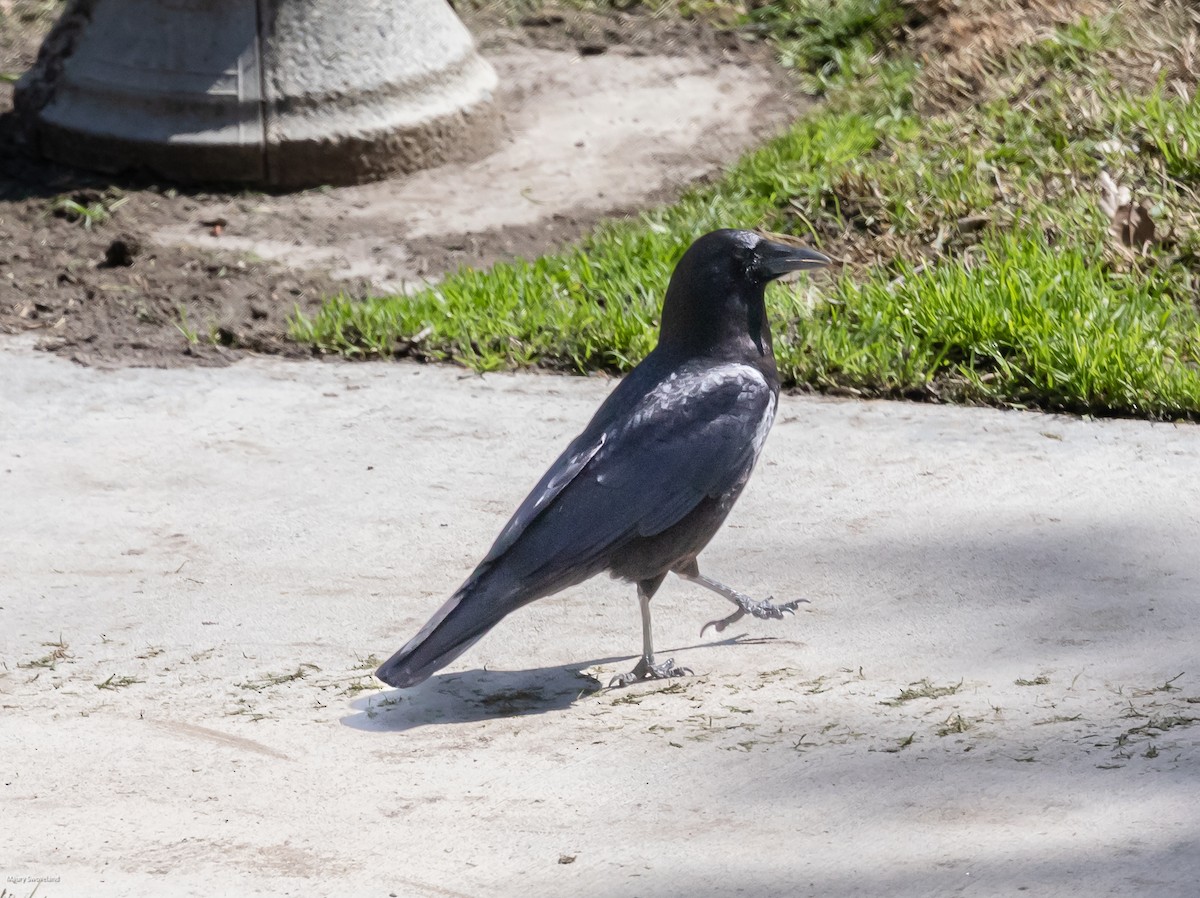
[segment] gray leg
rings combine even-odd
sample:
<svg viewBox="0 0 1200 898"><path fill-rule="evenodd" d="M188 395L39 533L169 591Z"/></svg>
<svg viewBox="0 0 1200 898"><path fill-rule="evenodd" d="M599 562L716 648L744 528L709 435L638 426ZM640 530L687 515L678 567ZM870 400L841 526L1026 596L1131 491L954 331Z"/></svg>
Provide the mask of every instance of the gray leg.
<svg viewBox="0 0 1200 898"><path fill-rule="evenodd" d="M638 595L641 613L643 637L643 651L642 656L635 668L628 673L615 676L610 682L609 687L626 686L643 679L658 679L681 676L693 673L689 669L676 666L673 659L655 664L652 637L650 609L650 601L654 591L662 581L661 577L653 581L646 581L638 584Z"/></svg>
<svg viewBox="0 0 1200 898"><path fill-rule="evenodd" d="M748 613L758 619L782 619L784 613L794 614L794 610L799 604L808 603L808 599L800 599L778 605L773 604L771 596L761 601L757 601L717 581L703 575L699 572L698 565L694 561L674 571L678 576L702 586L722 596L737 605L737 611L725 618L712 621L705 624L701 631L701 636L712 626L719 634L729 625L739 620Z"/></svg>

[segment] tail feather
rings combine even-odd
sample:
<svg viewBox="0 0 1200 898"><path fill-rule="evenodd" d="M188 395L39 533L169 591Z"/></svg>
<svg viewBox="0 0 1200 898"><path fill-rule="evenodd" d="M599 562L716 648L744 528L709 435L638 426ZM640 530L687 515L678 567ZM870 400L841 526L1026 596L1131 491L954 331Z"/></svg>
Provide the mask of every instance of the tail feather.
<svg viewBox="0 0 1200 898"><path fill-rule="evenodd" d="M487 602L479 583L472 578L447 601L409 642L378 668L375 676L392 687L405 688L416 685L453 661L468 649L505 615L494 613L495 602Z"/></svg>
<svg viewBox="0 0 1200 898"><path fill-rule="evenodd" d="M553 555L545 552L542 543L523 543L526 553L521 556L515 548L504 556L502 562L483 562L409 642L377 669L376 676L385 683L398 688L414 686L449 664L468 649L509 613L537 599L583 581L603 567L593 559L564 569L552 563Z"/></svg>

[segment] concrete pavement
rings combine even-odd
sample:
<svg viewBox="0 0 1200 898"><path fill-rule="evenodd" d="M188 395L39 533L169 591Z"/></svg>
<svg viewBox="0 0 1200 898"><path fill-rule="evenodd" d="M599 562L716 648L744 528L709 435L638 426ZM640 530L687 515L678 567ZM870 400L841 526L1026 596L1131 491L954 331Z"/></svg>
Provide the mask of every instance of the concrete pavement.
<svg viewBox="0 0 1200 898"><path fill-rule="evenodd" d="M696 677L608 692L594 687L632 664L640 633L633 588L601 578L514 614L444 673L408 693L379 688L369 670L410 636L471 569L529 488L612 386L610 380L526 375L474 376L452 368L249 360L224 369L101 370L75 366L7 337L0 340L0 791L0 885L17 897L89 895L668 896L1194 895L1200 878L1200 621L1200 428L975 409L785 397L756 478L702 561L711 574L753 594L812 599L796 617L697 638L701 623L728 611L719 598L670 580L654 601L657 643Z"/></svg>

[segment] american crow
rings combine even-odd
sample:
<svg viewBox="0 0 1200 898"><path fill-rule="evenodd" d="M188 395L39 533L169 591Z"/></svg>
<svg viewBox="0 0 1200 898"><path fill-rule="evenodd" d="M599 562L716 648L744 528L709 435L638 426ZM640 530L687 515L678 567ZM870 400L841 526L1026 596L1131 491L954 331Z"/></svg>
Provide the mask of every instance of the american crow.
<svg viewBox="0 0 1200 898"><path fill-rule="evenodd" d="M649 602L669 571L718 593L738 606L731 616L711 623L718 632L747 613L759 618L780 618L799 604L756 601L700 574L696 558L721 525L747 482L773 421L780 387L763 300L766 283L786 273L828 265L829 259L819 253L744 230L717 230L696 240L677 264L666 293L658 345L611 393L583 432L565 450L517 510L479 566L418 634L376 671L381 680L397 688L415 685L455 659L511 611L604 572L637 585L643 628L643 654L633 671L612 680L622 686L641 679L677 676L688 672L669 661L654 663Z"/></svg>

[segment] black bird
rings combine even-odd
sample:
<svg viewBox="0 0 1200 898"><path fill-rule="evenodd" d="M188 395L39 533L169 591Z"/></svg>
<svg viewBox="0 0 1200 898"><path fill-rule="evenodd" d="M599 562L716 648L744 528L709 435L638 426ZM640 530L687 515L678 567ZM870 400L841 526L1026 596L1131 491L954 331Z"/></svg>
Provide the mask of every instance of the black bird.
<svg viewBox="0 0 1200 898"><path fill-rule="evenodd" d="M745 230L717 230L696 240L678 262L666 293L658 345L612 392L583 431L567 448L524 501L474 572L409 643L379 668L376 676L394 687L412 687L452 661L513 610L604 572L637 585L642 617L643 654L634 670L612 680L618 685L688 673L672 661L654 662L649 602L669 571L712 590L738 605L732 616L711 623L718 632L747 613L762 619L780 618L799 604L756 601L699 573L697 556L715 534L748 481L775 415L779 382L764 304L765 285L787 272L825 266L831 261L820 253Z"/></svg>

